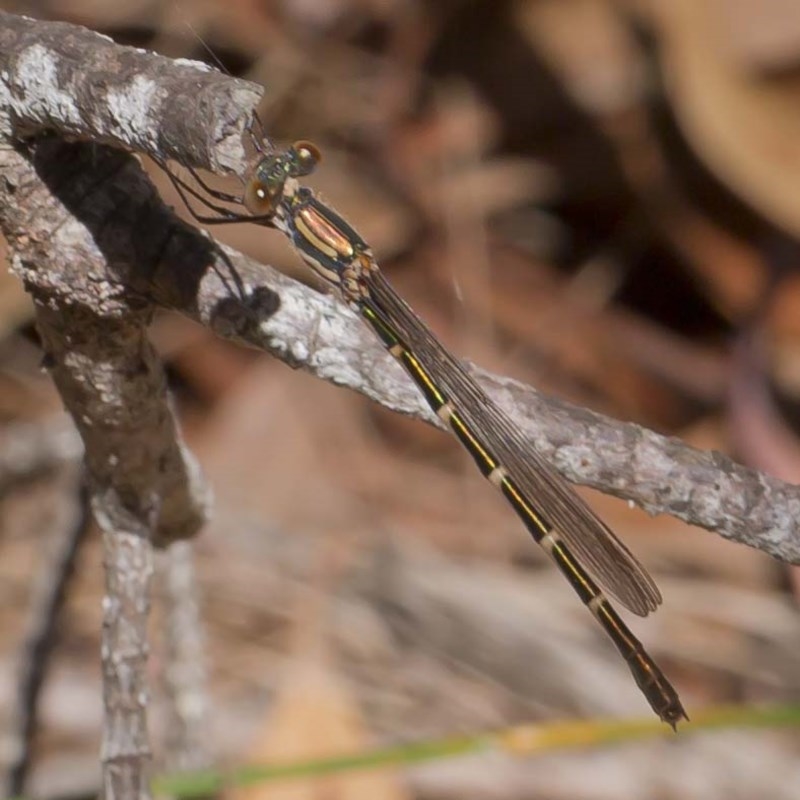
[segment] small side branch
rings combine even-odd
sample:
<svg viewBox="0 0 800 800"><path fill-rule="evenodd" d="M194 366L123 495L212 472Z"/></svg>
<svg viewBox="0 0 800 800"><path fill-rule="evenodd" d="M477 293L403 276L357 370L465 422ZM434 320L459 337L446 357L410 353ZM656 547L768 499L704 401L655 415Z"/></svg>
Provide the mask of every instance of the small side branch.
<svg viewBox="0 0 800 800"><path fill-rule="evenodd" d="M45 421L36 423L17 422L4 426L0 432L0 492L5 492L13 485L52 471L81 457L83 453L81 442L67 414L60 413Z"/></svg>

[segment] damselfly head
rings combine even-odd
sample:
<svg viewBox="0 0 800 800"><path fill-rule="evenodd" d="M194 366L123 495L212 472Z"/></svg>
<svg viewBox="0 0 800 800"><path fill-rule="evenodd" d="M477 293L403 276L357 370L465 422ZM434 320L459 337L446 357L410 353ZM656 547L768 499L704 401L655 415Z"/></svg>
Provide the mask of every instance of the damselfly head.
<svg viewBox="0 0 800 800"><path fill-rule="evenodd" d="M312 142L300 140L292 144L285 152L278 151L265 156L259 161L246 185L243 202L250 213L257 216L266 216L274 213L286 193L286 183L288 179L295 179L311 174L321 159L321 152Z"/></svg>
<svg viewBox="0 0 800 800"><path fill-rule="evenodd" d="M284 196L286 180L295 175L294 158L290 151L278 151L265 156L260 160L251 174L246 184L243 200L244 204L250 213L257 216L273 215Z"/></svg>

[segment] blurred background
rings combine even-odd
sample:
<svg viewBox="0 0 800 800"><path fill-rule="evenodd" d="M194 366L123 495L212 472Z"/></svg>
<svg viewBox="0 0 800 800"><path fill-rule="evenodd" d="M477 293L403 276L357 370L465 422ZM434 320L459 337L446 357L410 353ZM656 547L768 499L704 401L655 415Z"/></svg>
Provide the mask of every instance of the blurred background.
<svg viewBox="0 0 800 800"><path fill-rule="evenodd" d="M126 44L208 62L267 87L261 119L279 140L312 139L326 158L310 183L369 240L394 285L456 354L582 405L730 455L791 482L800 481L800 248L800 4L789 0L131 0L1 3L5 10L84 25ZM213 520L195 546L208 692L194 700L208 706L199 747L222 765L367 747L538 720L650 715L624 664L571 591L451 438L253 352L235 348L180 317L163 314L151 334L163 354L186 437L217 495ZM762 554L666 517L652 518L607 495L583 493L655 576L666 599L657 615L631 625L678 688L688 712L718 703L796 702L800 693L799 574ZM523 760L495 756L447 761L330 785L324 797L491 798L800 798L798 735L760 730L731 730ZM0 403L6 442L31 462L0 494L0 726L13 704L22 642L36 615L37 590L76 510L69 433L59 421L60 403L41 364L30 308L16 279L3 274L0 295ZM43 702L31 787L44 797L74 796L95 787L101 708L98 649L103 580L98 537L82 542ZM309 274L282 237L252 225L215 230L217 237L304 281ZM155 695L151 720L158 766L168 750L158 700L166 688L159 604L151 669ZM43 436L67 443L34 457ZM152 176L176 209L181 206L155 169Z"/></svg>

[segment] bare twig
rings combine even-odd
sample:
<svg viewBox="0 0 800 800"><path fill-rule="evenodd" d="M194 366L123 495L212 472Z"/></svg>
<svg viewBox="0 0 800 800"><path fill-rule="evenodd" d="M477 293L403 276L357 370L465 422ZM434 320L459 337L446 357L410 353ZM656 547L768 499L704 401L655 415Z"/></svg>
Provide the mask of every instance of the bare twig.
<svg viewBox="0 0 800 800"><path fill-rule="evenodd" d="M146 625L152 567L151 540L164 543L194 535L204 519L206 501L197 469L180 442L167 401L163 372L144 334L153 306L119 281L115 268L140 259L150 264L169 237L169 230L149 227L147 218L132 219L119 212L116 197L129 191L153 196L133 158L95 145L67 145L54 139L39 141L34 149L8 149L0 153L9 200L2 226L12 244L14 265L34 298L37 322L55 381L84 441L93 508L104 533L107 595L104 610L102 658L106 715L103 744L104 788L107 797L146 797L149 750L146 726ZM35 42L35 27L3 17L8 26L2 28L8 80L5 86L4 118L16 136L38 123L77 136L113 138L115 131L103 130L108 120L136 140L150 131L146 113L131 116L126 96L107 91L120 71L154 97L152 83L138 81L123 71L133 51L118 54L119 62L106 52L108 43L85 32L44 28L44 42ZM139 244L119 257L119 230L140 224ZM127 170L134 170L140 181L126 180ZM80 73L86 63L100 71ZM171 139L154 137L151 146ZM88 53L99 54L100 68Z"/></svg>
<svg viewBox="0 0 800 800"><path fill-rule="evenodd" d="M163 543L193 535L205 517L205 500L196 467L180 442L168 404L164 373L144 333L153 308L144 298L114 282L114 264L119 270L122 257L115 249L121 230L132 224L116 204L116 193L143 191L125 178L127 169L141 174L136 161L115 150L49 140L40 142L34 154L11 151L0 152L7 187L13 197L3 218L4 232L17 245L11 262L33 296L38 324L52 374L83 439L96 512L103 513L104 498L150 519L153 497L160 497L156 541ZM143 229L151 220L139 218L139 245L125 240L127 261L164 244L158 228L150 228L153 239L144 242ZM106 191L95 191L100 182L106 183Z"/></svg>

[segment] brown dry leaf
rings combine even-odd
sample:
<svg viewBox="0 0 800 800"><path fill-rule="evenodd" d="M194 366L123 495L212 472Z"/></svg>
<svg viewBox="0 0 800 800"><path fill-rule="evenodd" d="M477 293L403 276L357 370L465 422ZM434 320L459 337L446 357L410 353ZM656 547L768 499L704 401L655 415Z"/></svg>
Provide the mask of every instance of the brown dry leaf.
<svg viewBox="0 0 800 800"><path fill-rule="evenodd" d="M371 747L366 726L355 701L348 689L324 661L298 659L290 668L265 727L259 736L251 753L251 760L257 763L275 763L315 759L363 752ZM229 792L226 800L401 800L410 797L399 781L394 769L367 771L275 782Z"/></svg>
<svg viewBox="0 0 800 800"><path fill-rule="evenodd" d="M697 153L722 181L767 218L796 235L800 230L800 193L796 190L800 180L800 82L797 77L767 79L746 70L745 65L738 61L725 24L725 5L694 0L652 0L648 5L660 34L665 82L683 130ZM800 5L794 3L792 16L800 15Z"/></svg>

